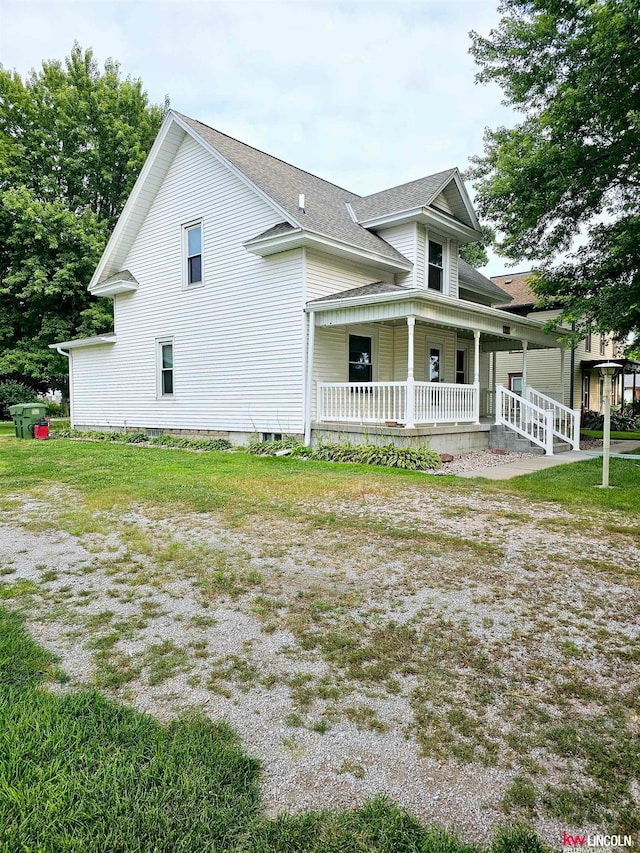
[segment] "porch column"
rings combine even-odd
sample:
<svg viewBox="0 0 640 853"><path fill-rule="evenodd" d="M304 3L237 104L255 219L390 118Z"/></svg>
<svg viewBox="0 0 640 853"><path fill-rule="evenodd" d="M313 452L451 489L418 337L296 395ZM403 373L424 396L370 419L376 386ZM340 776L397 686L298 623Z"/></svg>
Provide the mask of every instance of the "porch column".
<svg viewBox="0 0 640 853"><path fill-rule="evenodd" d="M522 343L522 395L526 400L527 396L526 392L527 384L527 351L528 343L525 339Z"/></svg>
<svg viewBox="0 0 640 853"><path fill-rule="evenodd" d="M474 330L474 401L474 422L479 425L480 422L480 330Z"/></svg>
<svg viewBox="0 0 640 853"><path fill-rule="evenodd" d="M304 402L304 442L306 446L310 446L311 442L311 424L312 402L313 378L313 363L315 328L315 314L312 310L308 315L307 326L307 347L306 370L305 395Z"/></svg>
<svg viewBox="0 0 640 853"><path fill-rule="evenodd" d="M560 347L560 384L561 398L560 402L564 405L565 404L564 383L564 373L565 355L565 351L564 347Z"/></svg>
<svg viewBox="0 0 640 853"><path fill-rule="evenodd" d="M405 428L415 428L415 392L414 369L414 339L415 317L407 316L408 338L408 356L407 373L406 396L406 419Z"/></svg>

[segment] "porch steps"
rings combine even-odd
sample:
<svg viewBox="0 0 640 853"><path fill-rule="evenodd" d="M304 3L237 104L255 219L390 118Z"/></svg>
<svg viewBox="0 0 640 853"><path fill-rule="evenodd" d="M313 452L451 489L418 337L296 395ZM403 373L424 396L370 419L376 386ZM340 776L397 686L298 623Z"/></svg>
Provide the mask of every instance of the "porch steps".
<svg viewBox="0 0 640 853"><path fill-rule="evenodd" d="M530 453L537 455L545 455L544 449L505 426L492 424L490 428L489 441L489 449L502 449L514 452ZM554 454L570 451L572 449L570 444L555 438L553 448Z"/></svg>

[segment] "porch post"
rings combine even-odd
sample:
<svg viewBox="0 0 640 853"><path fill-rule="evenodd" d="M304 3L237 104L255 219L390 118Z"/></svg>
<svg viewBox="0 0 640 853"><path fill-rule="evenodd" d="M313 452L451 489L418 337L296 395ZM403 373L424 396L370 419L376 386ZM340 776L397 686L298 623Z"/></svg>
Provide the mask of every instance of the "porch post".
<svg viewBox="0 0 640 853"><path fill-rule="evenodd" d="M415 317L407 316L408 340L407 386L406 395L406 419L405 428L415 428L415 393L414 370L414 339Z"/></svg>
<svg viewBox="0 0 640 853"><path fill-rule="evenodd" d="M479 425L480 422L480 330L474 330L474 416L474 422Z"/></svg>
<svg viewBox="0 0 640 853"><path fill-rule="evenodd" d="M528 343L525 339L522 342L522 354L523 352L522 361L522 394L523 398L527 399L527 395L526 391L527 387L527 351Z"/></svg>
<svg viewBox="0 0 640 853"><path fill-rule="evenodd" d="M560 380L561 398L560 402L564 405L565 404L564 383L564 373L565 355L565 351L564 347L560 347Z"/></svg>
<svg viewBox="0 0 640 853"><path fill-rule="evenodd" d="M313 361L315 329L315 313L311 310L308 314L307 325L307 341L306 376L304 406L304 442L306 446L310 446L311 442L311 425L312 403L313 375Z"/></svg>

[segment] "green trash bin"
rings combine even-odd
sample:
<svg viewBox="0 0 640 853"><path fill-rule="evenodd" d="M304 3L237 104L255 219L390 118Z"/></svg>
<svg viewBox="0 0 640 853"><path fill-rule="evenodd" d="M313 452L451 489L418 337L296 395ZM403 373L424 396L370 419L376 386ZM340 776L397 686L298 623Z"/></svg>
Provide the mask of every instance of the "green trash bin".
<svg viewBox="0 0 640 853"><path fill-rule="evenodd" d="M33 438L33 432L32 425L46 414L47 403L37 402L16 404L8 408L14 423L16 437L24 439Z"/></svg>

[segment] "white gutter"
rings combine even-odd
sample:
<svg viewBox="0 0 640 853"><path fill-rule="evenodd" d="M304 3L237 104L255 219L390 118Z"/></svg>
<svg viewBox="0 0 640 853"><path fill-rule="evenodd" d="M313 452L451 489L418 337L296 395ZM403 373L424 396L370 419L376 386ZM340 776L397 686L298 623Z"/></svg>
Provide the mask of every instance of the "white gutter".
<svg viewBox="0 0 640 853"><path fill-rule="evenodd" d="M305 311L319 314L326 311L331 311L376 304L382 302L408 301L417 299L436 306L441 305L446 308L470 311L500 321L505 325L513 326L517 325L527 327L537 331L542 331L543 323L527 318L519 317L501 309L443 295L432 295L423 289L413 288L400 291L391 291L387 293L350 297L306 304Z"/></svg>

